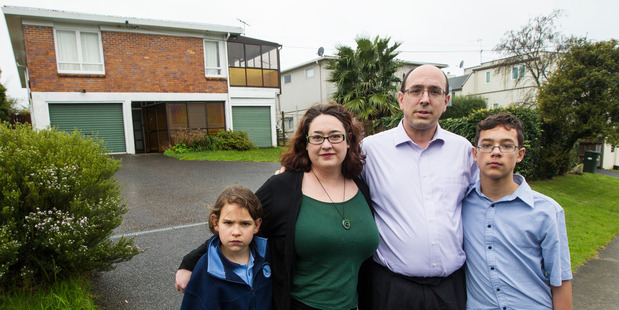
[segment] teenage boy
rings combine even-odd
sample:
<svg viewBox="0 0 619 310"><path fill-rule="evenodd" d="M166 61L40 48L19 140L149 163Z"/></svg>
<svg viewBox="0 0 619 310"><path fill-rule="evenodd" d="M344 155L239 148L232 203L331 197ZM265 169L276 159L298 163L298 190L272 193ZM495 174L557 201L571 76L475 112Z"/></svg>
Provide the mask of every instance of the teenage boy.
<svg viewBox="0 0 619 310"><path fill-rule="evenodd" d="M480 169L480 178L468 191L463 203L462 211L466 265L467 309L572 309L571 273L570 258L563 209L554 200L531 189L522 176L514 173L515 165L525 156L523 125L519 119L509 113L500 113L488 117L477 125L473 155Z"/></svg>

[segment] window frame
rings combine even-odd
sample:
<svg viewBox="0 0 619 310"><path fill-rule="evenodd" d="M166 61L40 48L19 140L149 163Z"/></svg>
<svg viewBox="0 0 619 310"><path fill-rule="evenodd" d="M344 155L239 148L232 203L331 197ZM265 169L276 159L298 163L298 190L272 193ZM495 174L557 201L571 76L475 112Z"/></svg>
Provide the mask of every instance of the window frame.
<svg viewBox="0 0 619 310"><path fill-rule="evenodd" d="M491 82L491 73L490 71L486 71L485 78L485 83L488 84Z"/></svg>
<svg viewBox="0 0 619 310"><path fill-rule="evenodd" d="M308 79L313 78L315 75L315 71L314 67L309 67L304 70L305 78ZM308 72L310 72L311 70L311 76L309 76Z"/></svg>
<svg viewBox="0 0 619 310"><path fill-rule="evenodd" d="M105 61L103 52L101 31L98 29L89 29L73 27L54 27L53 31L54 33L54 46L56 55L57 72L60 74L76 74L87 75L92 74L101 75L105 75ZM61 62L59 48L58 31L68 32L72 32L75 34L78 62ZM98 50L100 62L96 63L86 62L83 59L83 53L81 41L81 33L86 33L97 34ZM86 65L97 65L101 66L101 70L73 70L61 69L61 64L78 64L82 68Z"/></svg>
<svg viewBox="0 0 619 310"><path fill-rule="evenodd" d="M286 74L283 76L284 84L290 84L292 80L291 79L292 75L291 77L291 74Z"/></svg>
<svg viewBox="0 0 619 310"><path fill-rule="evenodd" d="M203 39L203 47L204 53L203 51L204 71L205 77L226 77L226 73L227 71L223 64L226 60L221 57L225 52L223 49L224 41L212 39ZM207 42L212 42L217 44L217 52L218 66L214 67L210 66L207 66ZM208 71L210 70L216 70L220 73L216 74L209 74Z"/></svg>

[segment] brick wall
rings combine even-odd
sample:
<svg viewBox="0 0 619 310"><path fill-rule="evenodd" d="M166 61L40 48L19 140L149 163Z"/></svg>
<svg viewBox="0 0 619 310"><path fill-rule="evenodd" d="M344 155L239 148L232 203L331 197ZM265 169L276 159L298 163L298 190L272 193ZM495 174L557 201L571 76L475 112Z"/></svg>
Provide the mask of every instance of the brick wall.
<svg viewBox="0 0 619 310"><path fill-rule="evenodd" d="M37 92L78 92L84 89L88 92L149 92L172 93L227 93L227 83L225 79L217 78L204 78L204 67L203 40L198 38L104 31L101 32L105 69L105 75L88 76L82 75L58 75L52 27L24 25L24 33L31 90Z"/></svg>

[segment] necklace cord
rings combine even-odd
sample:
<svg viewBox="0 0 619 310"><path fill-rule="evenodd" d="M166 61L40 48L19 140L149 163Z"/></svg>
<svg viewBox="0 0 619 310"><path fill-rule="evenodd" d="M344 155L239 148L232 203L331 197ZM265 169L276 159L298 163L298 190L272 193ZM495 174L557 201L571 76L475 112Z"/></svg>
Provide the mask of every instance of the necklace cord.
<svg viewBox="0 0 619 310"><path fill-rule="evenodd" d="M343 220L345 220L345 204L344 206L346 191L345 193L346 187L346 178L344 178L344 187L342 205L342 212L339 211L335 205L335 202L333 201L323 185L320 180L314 172L313 169L311 172L315 177L331 202L333 206Z"/></svg>

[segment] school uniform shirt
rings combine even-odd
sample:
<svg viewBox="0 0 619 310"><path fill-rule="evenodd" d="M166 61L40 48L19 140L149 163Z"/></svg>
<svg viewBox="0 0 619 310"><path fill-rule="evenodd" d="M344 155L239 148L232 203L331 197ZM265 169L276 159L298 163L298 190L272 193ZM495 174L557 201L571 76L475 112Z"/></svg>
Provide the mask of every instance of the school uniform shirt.
<svg viewBox="0 0 619 310"><path fill-rule="evenodd" d="M513 178L519 186L515 192L494 202L481 192L480 181L470 188L463 204L464 248L467 256L466 263L467 309L552 309L552 299L550 286L561 286L563 281L572 279L569 250L563 208L552 199L531 189L522 176L515 174Z"/></svg>
<svg viewBox="0 0 619 310"><path fill-rule="evenodd" d="M207 252L199 260L194 269L189 282L186 287L181 309L226 310L270 310L272 306L272 285L271 280L272 272L270 264L267 260L267 239L255 236L250 245L251 259L247 266L242 265L231 262L220 252L220 238L216 235L209 240Z"/></svg>
<svg viewBox="0 0 619 310"><path fill-rule="evenodd" d="M397 127L365 138L362 143L363 152L368 156L361 177L368 184L380 238L378 249L374 256L374 261L401 275L419 277L447 277L463 266L465 259L465 254L462 248L461 202L469 185L473 183L477 175L477 166L472 156L472 144L462 137L437 127L435 135L425 149L414 143L407 134L401 122Z"/></svg>

